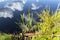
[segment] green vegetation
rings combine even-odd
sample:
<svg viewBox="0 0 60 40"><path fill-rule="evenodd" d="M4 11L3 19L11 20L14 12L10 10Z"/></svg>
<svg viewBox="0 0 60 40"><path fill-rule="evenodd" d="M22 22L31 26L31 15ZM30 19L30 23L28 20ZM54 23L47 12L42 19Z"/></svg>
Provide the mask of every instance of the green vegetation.
<svg viewBox="0 0 60 40"><path fill-rule="evenodd" d="M11 37L11 35L5 34L0 34L0 40L12 40Z"/></svg>
<svg viewBox="0 0 60 40"><path fill-rule="evenodd" d="M21 18L22 22L17 22L16 24L20 25L19 26L19 28L23 29L21 30L24 31L25 33L29 33L34 30L35 30L37 26L35 25L33 25L33 14L32 16L29 12L27 15L23 14L22 13Z"/></svg>
<svg viewBox="0 0 60 40"><path fill-rule="evenodd" d="M45 11L45 9L42 13L38 14L39 18L40 18L40 22L38 22L38 27L40 28L40 32L37 33L39 34L36 38L32 37L32 40L60 40L60 11L57 12L59 13L53 13L53 15L50 15L50 11L48 10Z"/></svg>
<svg viewBox="0 0 60 40"><path fill-rule="evenodd" d="M34 14L31 14L29 13L27 15L23 14L21 15L21 19L20 20L21 20L21 22L19 21L15 23L19 26L19 28L21 28L22 29L22 34L20 35L18 34L13 36L16 37L17 36L18 37L17 39L15 38L13 40L18 40L19 37L21 37L21 40L22 40L23 36L24 36L24 34L26 34L26 33L31 33L33 35L32 37L31 40L60 40L60 10L57 12L52 13L52 15L50 15L50 11L49 10L43 10L42 13L37 14L37 15L39 19L38 20L40 20L39 22L37 22L35 20L33 20L34 19L34 16L33 16ZM12 37L13 35L12 36L8 34L0 34L0 40L12 40ZM34 35L32 33L34 33ZM35 35L37 35L36 37ZM29 36L27 35L29 37L30 35ZM38 29L39 29L39 30ZM38 31L37 31L38 30ZM28 39L29 40L29 39Z"/></svg>

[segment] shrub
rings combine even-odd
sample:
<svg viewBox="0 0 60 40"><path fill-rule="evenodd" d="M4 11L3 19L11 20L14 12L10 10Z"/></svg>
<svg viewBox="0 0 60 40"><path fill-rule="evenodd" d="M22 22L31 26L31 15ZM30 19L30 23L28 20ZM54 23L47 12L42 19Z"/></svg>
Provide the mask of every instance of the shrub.
<svg viewBox="0 0 60 40"><path fill-rule="evenodd" d="M40 32L37 33L39 34L36 38L32 37L32 40L60 40L60 36L59 38L60 34L60 11L56 12L51 15L50 16L50 11L48 10L44 10L42 13L38 14L39 19L40 17L40 22L37 23L39 28L40 28Z"/></svg>
<svg viewBox="0 0 60 40"><path fill-rule="evenodd" d="M22 31L26 32L30 32L34 30L32 29L36 30L37 26L35 25L33 25L33 14L32 16L29 12L27 15L23 14L22 13L21 18L22 22L16 22L16 23L19 27L20 29L21 27Z"/></svg>
<svg viewBox="0 0 60 40"><path fill-rule="evenodd" d="M0 34L0 40L12 40L10 35L6 34Z"/></svg>

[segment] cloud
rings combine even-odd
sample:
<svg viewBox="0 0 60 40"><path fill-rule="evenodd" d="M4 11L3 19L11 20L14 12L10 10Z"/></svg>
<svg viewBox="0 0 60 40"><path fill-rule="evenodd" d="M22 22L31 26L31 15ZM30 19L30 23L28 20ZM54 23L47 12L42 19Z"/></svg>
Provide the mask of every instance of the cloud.
<svg viewBox="0 0 60 40"><path fill-rule="evenodd" d="M11 2L20 2L24 4L28 1L26 0L11 0Z"/></svg>
<svg viewBox="0 0 60 40"><path fill-rule="evenodd" d="M21 0L24 5L27 1L28 0Z"/></svg>
<svg viewBox="0 0 60 40"><path fill-rule="evenodd" d="M6 1L4 0L0 0L0 2Z"/></svg>
<svg viewBox="0 0 60 40"><path fill-rule="evenodd" d="M26 0L10 0L13 1L19 1L23 3L24 4L28 1Z"/></svg>
<svg viewBox="0 0 60 40"><path fill-rule="evenodd" d="M39 0L36 0L36 2L39 2Z"/></svg>
<svg viewBox="0 0 60 40"><path fill-rule="evenodd" d="M36 10L40 8L40 7L36 5L33 3L32 4L32 8L30 9L35 10Z"/></svg>
<svg viewBox="0 0 60 40"><path fill-rule="evenodd" d="M24 4L23 4L19 2L14 2L10 4L9 3L5 5L5 8L9 8L13 10L14 12L15 10L22 11L23 10Z"/></svg>
<svg viewBox="0 0 60 40"><path fill-rule="evenodd" d="M0 0L0 2L4 2L6 0Z"/></svg>
<svg viewBox="0 0 60 40"><path fill-rule="evenodd" d="M0 2L5 2L10 0L0 0ZM11 0L10 1L11 1Z"/></svg>
<svg viewBox="0 0 60 40"><path fill-rule="evenodd" d="M13 16L13 15L12 11L0 11L0 17L6 18L9 17L7 18L12 18Z"/></svg>

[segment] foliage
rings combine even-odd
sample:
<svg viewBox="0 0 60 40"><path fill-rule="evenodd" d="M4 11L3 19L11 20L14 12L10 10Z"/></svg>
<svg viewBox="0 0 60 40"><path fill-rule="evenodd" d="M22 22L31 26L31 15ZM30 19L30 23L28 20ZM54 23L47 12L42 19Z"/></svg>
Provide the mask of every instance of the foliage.
<svg viewBox="0 0 60 40"><path fill-rule="evenodd" d="M30 32L34 30L36 31L38 27L40 29L39 32L36 32L37 36L38 37L34 37L34 35L31 40L60 40L60 9L58 12L54 12L51 16L50 13L50 11L48 10L43 10L43 12L39 14L38 13L38 17L41 18L39 20L41 21L37 22L35 22L37 23L33 25L34 21L33 23L34 19L33 21L33 14L32 16L29 12L27 15L23 14L21 16L21 23L20 21L15 23L19 25L18 26L22 29L22 31L26 33L26 32ZM12 40L10 35L6 34L0 34L0 40ZM19 34L18 36L20 36ZM22 35L21 34L21 36L22 36ZM22 39L22 38L21 37L21 39ZM16 40L17 40L17 39L16 38Z"/></svg>
<svg viewBox="0 0 60 40"><path fill-rule="evenodd" d="M38 26L34 25L33 24L33 13L32 16L29 12L27 15L23 14L22 13L21 18L22 22L17 22L18 26L25 32L31 32L34 28L36 30L35 26L36 27Z"/></svg>
<svg viewBox="0 0 60 40"><path fill-rule="evenodd" d="M60 40L60 36L59 38L60 34L60 11L53 13L53 15L50 15L50 11L48 10L44 10L42 13L38 14L39 19L40 17L40 22L37 23L39 28L40 28L40 32L38 32L38 35L41 35L36 37L37 38L32 37L32 40Z"/></svg>
<svg viewBox="0 0 60 40"><path fill-rule="evenodd" d="M0 34L0 40L12 40L10 35L6 34Z"/></svg>

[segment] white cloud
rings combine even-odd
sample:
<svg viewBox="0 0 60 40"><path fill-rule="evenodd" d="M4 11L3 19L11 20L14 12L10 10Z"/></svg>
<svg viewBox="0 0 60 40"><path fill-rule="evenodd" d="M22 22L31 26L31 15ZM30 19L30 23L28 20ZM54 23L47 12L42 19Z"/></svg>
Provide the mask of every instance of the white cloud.
<svg viewBox="0 0 60 40"><path fill-rule="evenodd" d="M4 2L6 0L0 0L0 2Z"/></svg>
<svg viewBox="0 0 60 40"><path fill-rule="evenodd" d="M8 18L6 17L12 18L13 16L12 12L10 11L0 11L0 17L1 17Z"/></svg>
<svg viewBox="0 0 60 40"><path fill-rule="evenodd" d="M28 0L21 0L24 5L27 1Z"/></svg>
<svg viewBox="0 0 60 40"><path fill-rule="evenodd" d="M16 1L20 2L24 4L28 1L26 0L10 0L14 2L15 1L16 3Z"/></svg>
<svg viewBox="0 0 60 40"><path fill-rule="evenodd" d="M23 10L24 4L23 4L19 2L14 2L10 4L7 4L6 3L5 8L9 8L13 10L14 12L15 10L22 11Z"/></svg>
<svg viewBox="0 0 60 40"><path fill-rule="evenodd" d="M39 2L39 0L36 0L36 2Z"/></svg>
<svg viewBox="0 0 60 40"><path fill-rule="evenodd" d="M0 2L5 2L10 0L0 0Z"/></svg>
<svg viewBox="0 0 60 40"><path fill-rule="evenodd" d="M36 10L40 8L40 6L38 6L33 3L32 4L32 8L30 9L35 10Z"/></svg>

